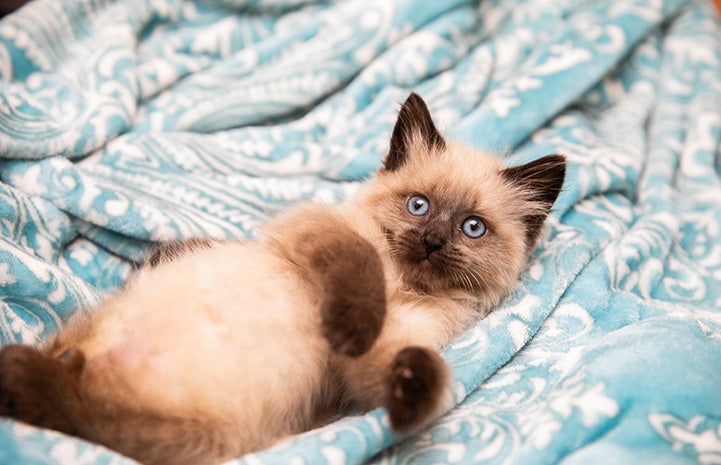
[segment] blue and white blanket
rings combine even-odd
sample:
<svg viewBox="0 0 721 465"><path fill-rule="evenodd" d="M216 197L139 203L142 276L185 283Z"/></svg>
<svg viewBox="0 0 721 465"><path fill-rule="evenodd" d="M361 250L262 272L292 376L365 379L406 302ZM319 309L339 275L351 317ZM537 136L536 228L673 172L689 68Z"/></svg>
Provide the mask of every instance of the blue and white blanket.
<svg viewBox="0 0 721 465"><path fill-rule="evenodd" d="M547 232L511 299L444 351L455 373L455 406L428 430L407 438L392 434L383 409L346 419L238 460L239 464L560 464L721 464L721 25L705 0L444 0L440 1L382 0L319 1L297 0L36 0L0 21L0 340L32 343L49 335L74 312L90 308L102 294L119 286L156 243L196 236L251 237L266 215L303 199L338 202L376 169L385 153L398 106L412 88L425 97L440 128L452 138L509 155L509 164L556 152L569 155L570 173ZM80 440L2 419L0 423L0 464L124 464L132 461Z"/></svg>

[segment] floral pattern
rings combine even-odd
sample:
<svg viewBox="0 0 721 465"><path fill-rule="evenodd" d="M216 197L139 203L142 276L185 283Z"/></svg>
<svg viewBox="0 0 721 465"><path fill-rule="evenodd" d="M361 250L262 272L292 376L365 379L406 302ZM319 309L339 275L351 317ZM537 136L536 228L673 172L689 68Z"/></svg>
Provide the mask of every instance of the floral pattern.
<svg viewBox="0 0 721 465"><path fill-rule="evenodd" d="M48 336L76 312L88 311L105 292L118 288L158 242L198 236L253 237L266 216L302 200L336 203L349 195L380 166L399 104L412 88L424 96L439 126L449 137L503 155L514 165L555 151L569 157L568 178L542 239L508 301L443 350L454 374L454 404L430 427L407 438L392 433L383 409L341 420L232 461L238 464L403 464L470 463L496 464L721 463L721 296L721 219L719 169L721 130L721 25L706 0L450 0L439 2L388 0L329 2L299 0L35 0L0 23L0 343L34 343ZM120 464L132 462L100 446L0 418L0 464Z"/></svg>

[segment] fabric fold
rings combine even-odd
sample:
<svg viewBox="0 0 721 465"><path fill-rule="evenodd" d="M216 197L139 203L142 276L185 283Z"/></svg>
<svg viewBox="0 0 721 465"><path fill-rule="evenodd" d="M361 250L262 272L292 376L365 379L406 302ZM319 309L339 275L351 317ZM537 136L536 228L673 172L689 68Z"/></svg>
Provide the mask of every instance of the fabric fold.
<svg viewBox="0 0 721 465"><path fill-rule="evenodd" d="M351 195L382 163L400 102L414 89L424 97L442 133L519 164L555 152L568 157L567 181L540 241L510 298L442 352L454 372L454 402L430 428L406 438L392 433L384 409L346 418L230 462L247 464L476 463L492 464L721 463L721 324L721 149L721 24L707 0L455 0L446 2L262 0L36 0L0 21L0 343L35 342L45 338L77 312L88 311L105 293L119 288L157 243L199 236L254 238L266 217L302 201L336 204ZM119 464L132 462L96 445L0 418L0 463L38 465L70 463Z"/></svg>

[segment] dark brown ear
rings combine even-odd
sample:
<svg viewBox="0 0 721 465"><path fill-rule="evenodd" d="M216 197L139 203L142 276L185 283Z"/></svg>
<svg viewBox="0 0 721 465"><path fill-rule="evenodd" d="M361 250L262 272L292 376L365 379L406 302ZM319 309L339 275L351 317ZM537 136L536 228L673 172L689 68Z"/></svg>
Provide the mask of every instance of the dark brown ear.
<svg viewBox="0 0 721 465"><path fill-rule="evenodd" d="M442 150L445 146L445 141L438 131L434 124L429 111L423 99L413 91L401 107L391 138L389 151L384 162L385 169L391 172L404 164L408 157L408 142L414 133L419 133L430 149L436 148Z"/></svg>
<svg viewBox="0 0 721 465"><path fill-rule="evenodd" d="M537 239L544 221L560 192L565 178L566 164L565 156L559 155L549 155L520 166L508 168L502 171L502 175L508 180L524 188L529 194L528 200L541 203L546 209L542 214L530 215L523 217L526 224L526 240L530 249Z"/></svg>

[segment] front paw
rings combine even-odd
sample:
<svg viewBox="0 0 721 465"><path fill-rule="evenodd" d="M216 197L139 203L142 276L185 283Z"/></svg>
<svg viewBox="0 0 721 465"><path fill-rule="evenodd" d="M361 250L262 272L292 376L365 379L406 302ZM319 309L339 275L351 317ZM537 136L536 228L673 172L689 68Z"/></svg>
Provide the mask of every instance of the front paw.
<svg viewBox="0 0 721 465"><path fill-rule="evenodd" d="M437 414L447 388L449 380L448 369L441 357L434 351L419 347L408 347L398 353L391 368L391 372L387 386L387 408L392 428L397 431L411 431L426 424Z"/></svg>
<svg viewBox="0 0 721 465"><path fill-rule="evenodd" d="M341 287L327 293L321 307L322 327L323 334L335 352L341 355L357 357L365 353L370 349L380 333L385 315L386 307L384 290L379 290L380 292L363 295L350 289Z"/></svg>

